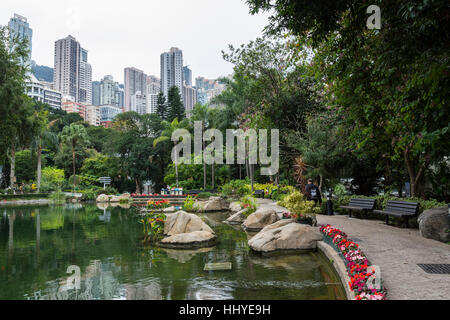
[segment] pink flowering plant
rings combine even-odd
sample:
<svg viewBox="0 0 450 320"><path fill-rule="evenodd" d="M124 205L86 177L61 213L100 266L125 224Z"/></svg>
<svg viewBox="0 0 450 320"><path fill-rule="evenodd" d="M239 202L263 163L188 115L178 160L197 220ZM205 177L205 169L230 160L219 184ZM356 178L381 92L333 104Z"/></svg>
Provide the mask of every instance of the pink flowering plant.
<svg viewBox="0 0 450 320"><path fill-rule="evenodd" d="M350 278L348 285L355 295L354 300L386 300L387 291L382 287L378 290L370 286L369 280L374 279L375 276L374 271L369 265L369 261L359 247L358 244L347 238L346 234L340 230L329 225L324 225L319 228L324 237L330 239L335 248L344 258L348 274Z"/></svg>

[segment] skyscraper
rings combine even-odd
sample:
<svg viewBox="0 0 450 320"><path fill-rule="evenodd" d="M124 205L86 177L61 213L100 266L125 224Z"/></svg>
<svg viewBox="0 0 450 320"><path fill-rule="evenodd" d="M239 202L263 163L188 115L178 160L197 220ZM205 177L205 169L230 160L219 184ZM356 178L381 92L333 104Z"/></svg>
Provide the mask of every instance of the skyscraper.
<svg viewBox="0 0 450 320"><path fill-rule="evenodd" d="M92 68L88 61L88 53L86 49L81 48L80 71L80 79L79 98L80 102L87 104L92 104Z"/></svg>
<svg viewBox="0 0 450 320"><path fill-rule="evenodd" d="M191 86L192 86L192 71L188 66L184 66L183 69L183 80L186 85Z"/></svg>
<svg viewBox="0 0 450 320"><path fill-rule="evenodd" d="M100 93L101 91L100 100L100 105L112 105L120 107L119 106L120 99L119 88L119 83L114 81L112 76L111 75L107 75L101 80L100 85Z"/></svg>
<svg viewBox="0 0 450 320"><path fill-rule="evenodd" d="M101 92L100 85L100 81L93 81L92 84L92 104L96 106L100 106L100 98Z"/></svg>
<svg viewBox="0 0 450 320"><path fill-rule="evenodd" d="M146 91L147 77L144 72L138 69L131 67L124 69L124 111L130 111L131 106L131 102L132 96L139 92L144 95Z"/></svg>
<svg viewBox="0 0 450 320"><path fill-rule="evenodd" d="M27 65L31 65L32 43L32 29L30 28L26 18L18 14L14 14L14 17L10 19L8 25L10 32L10 38L17 37L22 42L25 38L28 42L29 53L27 61L22 61L22 63L26 63Z"/></svg>
<svg viewBox="0 0 450 320"><path fill-rule="evenodd" d="M87 61L87 50L83 49L75 38L69 35L68 37L55 41L54 62L54 86L55 90L60 91L63 95L68 96L75 102L90 104L92 103L92 70L91 66Z"/></svg>
<svg viewBox="0 0 450 320"><path fill-rule="evenodd" d="M160 68L161 74L161 90L167 98L169 89L174 86L177 86L181 96L183 91L183 57L182 50L172 47L169 52L162 53L161 56Z"/></svg>

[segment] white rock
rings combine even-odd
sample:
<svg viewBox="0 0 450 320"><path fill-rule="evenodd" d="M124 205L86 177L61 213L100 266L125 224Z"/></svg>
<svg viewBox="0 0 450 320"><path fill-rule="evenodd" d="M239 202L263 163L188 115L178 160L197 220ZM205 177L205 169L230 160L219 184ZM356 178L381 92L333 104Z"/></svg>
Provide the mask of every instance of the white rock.
<svg viewBox="0 0 450 320"><path fill-rule="evenodd" d="M203 220L196 215L188 213L184 211L178 211L178 212L171 214L166 215L166 220L164 228L164 234L169 236L177 234L188 233L196 231L205 231L209 232L213 234L214 232Z"/></svg>
<svg viewBox="0 0 450 320"><path fill-rule="evenodd" d="M98 196L96 200L96 202L109 202L109 198L108 195L102 194Z"/></svg>
<svg viewBox="0 0 450 320"><path fill-rule="evenodd" d="M284 219L266 227L248 241L248 245L252 250L260 252L272 252L278 250L315 250L317 247L317 241L321 241L322 237L318 229L307 225L296 223L291 219Z"/></svg>
<svg viewBox="0 0 450 320"><path fill-rule="evenodd" d="M196 247L207 246L213 244L216 238L216 237L213 233L206 231L193 231L195 232L184 233L172 235L168 237L163 239L160 244L161 246L174 247L178 246L185 247Z"/></svg>
<svg viewBox="0 0 450 320"><path fill-rule="evenodd" d="M256 211L247 217L243 224L244 228L248 231L259 231L268 225L272 224L280 219L277 214L275 210L271 208L261 208Z"/></svg>

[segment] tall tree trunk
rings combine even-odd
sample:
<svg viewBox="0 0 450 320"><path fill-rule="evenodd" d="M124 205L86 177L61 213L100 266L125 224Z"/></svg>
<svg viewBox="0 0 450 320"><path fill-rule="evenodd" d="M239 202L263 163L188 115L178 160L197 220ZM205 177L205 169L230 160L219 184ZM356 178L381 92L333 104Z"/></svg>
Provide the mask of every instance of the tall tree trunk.
<svg viewBox="0 0 450 320"><path fill-rule="evenodd" d="M176 186L178 189L179 185L179 177L178 168L178 164L177 162L175 166L176 172Z"/></svg>
<svg viewBox="0 0 450 320"><path fill-rule="evenodd" d="M202 154L203 170L204 190L206 190L207 180L207 175L206 177L207 172L206 163L203 158L204 156L205 144L205 140L203 139L204 133L204 120L202 120Z"/></svg>
<svg viewBox="0 0 450 320"><path fill-rule="evenodd" d="M427 160L421 166L417 172L416 173L415 167L410 158L409 159L409 154L408 150L404 150L404 157L408 173L409 174L410 184L411 197L418 197L419 195L420 186L418 186L419 183L425 168L427 164Z"/></svg>
<svg viewBox="0 0 450 320"><path fill-rule="evenodd" d="M254 191L254 171L253 164L249 164L250 179L251 181L251 190L253 194Z"/></svg>
<svg viewBox="0 0 450 320"><path fill-rule="evenodd" d="M75 161L76 157L75 152L75 144L72 144L72 149L73 171L73 185L75 189L75 178L76 170Z"/></svg>
<svg viewBox="0 0 450 320"><path fill-rule="evenodd" d="M136 192L137 194L141 194L140 184L138 178L135 178L136 188Z"/></svg>
<svg viewBox="0 0 450 320"><path fill-rule="evenodd" d="M37 153L37 193L41 192L40 191L41 179L41 161L42 151L42 147L41 143L39 143Z"/></svg>
<svg viewBox="0 0 450 320"><path fill-rule="evenodd" d="M211 177L212 183L212 189L214 189L215 185L215 164L213 161L211 168L211 173L212 179Z"/></svg>
<svg viewBox="0 0 450 320"><path fill-rule="evenodd" d="M11 156L10 163L11 161L10 168L10 186L13 191L14 191L13 193L15 194L15 191L14 186L16 178L15 175L15 155L16 151L15 147L15 143L14 142L11 146Z"/></svg>

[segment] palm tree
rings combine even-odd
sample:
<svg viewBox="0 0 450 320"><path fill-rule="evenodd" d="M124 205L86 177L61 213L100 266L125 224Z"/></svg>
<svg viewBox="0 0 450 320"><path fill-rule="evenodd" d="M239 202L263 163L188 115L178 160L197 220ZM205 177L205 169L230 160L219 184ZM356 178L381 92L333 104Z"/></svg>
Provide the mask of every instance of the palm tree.
<svg viewBox="0 0 450 320"><path fill-rule="evenodd" d="M40 192L41 179L42 159L41 161L42 155L42 151L43 147L48 146L54 146L58 144L58 136L50 130L50 129L57 120L53 120L53 121L49 123L46 117L42 120L42 124L39 130L32 143L32 149L37 150L37 192Z"/></svg>
<svg viewBox="0 0 450 320"><path fill-rule="evenodd" d="M172 134L175 130L179 129L183 129L187 127L186 119L184 119L180 123L176 117L170 124L168 121L163 121L162 124L163 128L164 128L160 136L153 141L153 146L155 147L159 144L167 141L171 141ZM176 177L176 182L177 188L179 187L178 168L178 161L175 161Z"/></svg>
<svg viewBox="0 0 450 320"><path fill-rule="evenodd" d="M206 128L208 119L208 107L205 105L198 104L194 107L193 112L193 114L191 118L191 120L196 121L201 121L202 123L202 159L203 157L203 153L205 149L205 141L203 138L204 132ZM207 185L206 176L206 163L203 158L202 160L203 166L203 173L204 191L206 188L206 183Z"/></svg>
<svg viewBox="0 0 450 320"><path fill-rule="evenodd" d="M89 142L87 132L84 126L77 124L73 123L69 126L65 126L63 130L60 135L60 139L62 142L70 145L72 149L73 173L73 183L75 187L75 179L76 169L75 165L76 161L76 156L75 149L78 144L88 144Z"/></svg>

